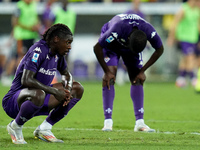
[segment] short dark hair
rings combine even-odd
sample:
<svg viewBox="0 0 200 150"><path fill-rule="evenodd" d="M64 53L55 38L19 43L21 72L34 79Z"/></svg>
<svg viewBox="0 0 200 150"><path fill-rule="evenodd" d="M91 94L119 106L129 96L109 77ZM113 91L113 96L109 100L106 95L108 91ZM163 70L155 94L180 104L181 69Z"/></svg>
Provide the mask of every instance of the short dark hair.
<svg viewBox="0 0 200 150"><path fill-rule="evenodd" d="M60 23L52 25L47 31L46 29L46 32L41 36L43 36L43 40L45 40L48 44L53 37L57 36L61 38L64 38L68 35L72 35L71 36L73 35L71 31L68 26L67 26L63 24Z"/></svg>
<svg viewBox="0 0 200 150"><path fill-rule="evenodd" d="M129 40L130 40L129 43L130 48L132 52L137 53L139 53L144 50L145 47L147 42L147 37L145 33L143 31L139 30L134 30L131 34Z"/></svg>

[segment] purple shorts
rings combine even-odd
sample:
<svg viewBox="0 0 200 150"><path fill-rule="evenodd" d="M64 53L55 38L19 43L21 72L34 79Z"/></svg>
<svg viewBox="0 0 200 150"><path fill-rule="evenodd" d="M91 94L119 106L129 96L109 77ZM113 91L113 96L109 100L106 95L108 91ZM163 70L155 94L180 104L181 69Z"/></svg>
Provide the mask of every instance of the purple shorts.
<svg viewBox="0 0 200 150"><path fill-rule="evenodd" d="M104 48L103 51L104 55L104 59L107 65L110 66L118 66L119 60L121 56L122 58L122 59L126 67L138 68L142 68L143 64L142 53L137 54L133 54L129 49L123 49L119 50L116 52L110 50L106 48Z"/></svg>
<svg viewBox="0 0 200 150"><path fill-rule="evenodd" d="M19 111L19 107L18 104L17 99L21 91L20 89L19 91L18 91L12 96L8 99L3 99L2 106L3 104L3 108L7 115L12 118L15 119ZM36 112L35 116L45 115L48 115L49 113L48 108L48 104L50 96L50 94L46 94L45 101L44 99L44 104L42 105L41 109L37 114Z"/></svg>
<svg viewBox="0 0 200 150"><path fill-rule="evenodd" d="M184 42L180 42L180 46L183 54L186 55L191 54L195 54L196 48L197 45L193 43Z"/></svg>

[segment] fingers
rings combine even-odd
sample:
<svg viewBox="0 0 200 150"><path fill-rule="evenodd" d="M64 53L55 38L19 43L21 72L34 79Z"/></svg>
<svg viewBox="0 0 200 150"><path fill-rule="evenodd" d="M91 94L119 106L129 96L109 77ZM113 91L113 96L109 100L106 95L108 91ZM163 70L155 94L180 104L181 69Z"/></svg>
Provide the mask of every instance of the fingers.
<svg viewBox="0 0 200 150"><path fill-rule="evenodd" d="M113 85L114 85L115 82L113 78L111 80L110 78L110 83L108 84Z"/></svg>
<svg viewBox="0 0 200 150"><path fill-rule="evenodd" d="M63 107L69 105L67 104L71 101L64 101L63 106Z"/></svg>
<svg viewBox="0 0 200 150"><path fill-rule="evenodd" d="M64 102L63 103L63 107L68 105L68 104L71 100L73 97L74 96L68 95L67 95Z"/></svg>
<svg viewBox="0 0 200 150"><path fill-rule="evenodd" d="M108 89L109 91L110 89L110 85L114 85L115 81L113 78L111 79L110 80L106 82Z"/></svg>

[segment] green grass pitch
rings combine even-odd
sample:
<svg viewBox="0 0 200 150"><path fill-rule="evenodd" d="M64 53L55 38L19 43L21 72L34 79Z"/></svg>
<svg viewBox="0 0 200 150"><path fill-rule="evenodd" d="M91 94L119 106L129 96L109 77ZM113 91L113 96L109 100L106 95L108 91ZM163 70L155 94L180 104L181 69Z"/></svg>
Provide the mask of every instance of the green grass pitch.
<svg viewBox="0 0 200 150"><path fill-rule="evenodd" d="M38 125L45 119L45 116L36 117L27 122L24 126L23 131L24 137L28 144L24 145L17 145L13 144L6 130L6 126L12 119L8 117L0 105L0 149L3 150L40 150L42 149L49 150L61 149L74 150L131 150L135 149L142 150L180 150L187 149L189 150L200 149L200 94L195 93L192 87L181 89L175 87L174 83L156 83L146 82L144 86L145 96L144 106L145 112L144 118L146 124L152 128L156 129L157 133L137 133L133 132L135 120L132 102L130 98L130 84L128 83L122 86L116 85L115 89L116 95L114 103L113 116L114 125L112 132L105 132L101 131L104 119L103 112L101 86L101 82L87 82L85 81L81 83L84 86L85 90L82 100L75 106L63 120L54 125L52 131L57 138L64 140L64 143L48 143L34 139L33 132ZM1 100L9 88L0 85L1 92L0 93Z"/></svg>

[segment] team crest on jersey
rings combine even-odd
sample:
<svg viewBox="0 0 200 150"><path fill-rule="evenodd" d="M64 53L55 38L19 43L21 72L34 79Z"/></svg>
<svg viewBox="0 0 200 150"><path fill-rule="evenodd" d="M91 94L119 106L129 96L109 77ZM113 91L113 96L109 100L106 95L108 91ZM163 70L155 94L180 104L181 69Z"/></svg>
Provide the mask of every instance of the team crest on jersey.
<svg viewBox="0 0 200 150"><path fill-rule="evenodd" d="M34 53L32 59L32 61L36 63L38 59L40 54L36 53Z"/></svg>
<svg viewBox="0 0 200 150"><path fill-rule="evenodd" d="M107 55L104 59L105 62L107 63L110 59Z"/></svg>
<svg viewBox="0 0 200 150"><path fill-rule="evenodd" d="M36 47L33 51L39 52L42 53L41 49L39 48L41 47Z"/></svg>

